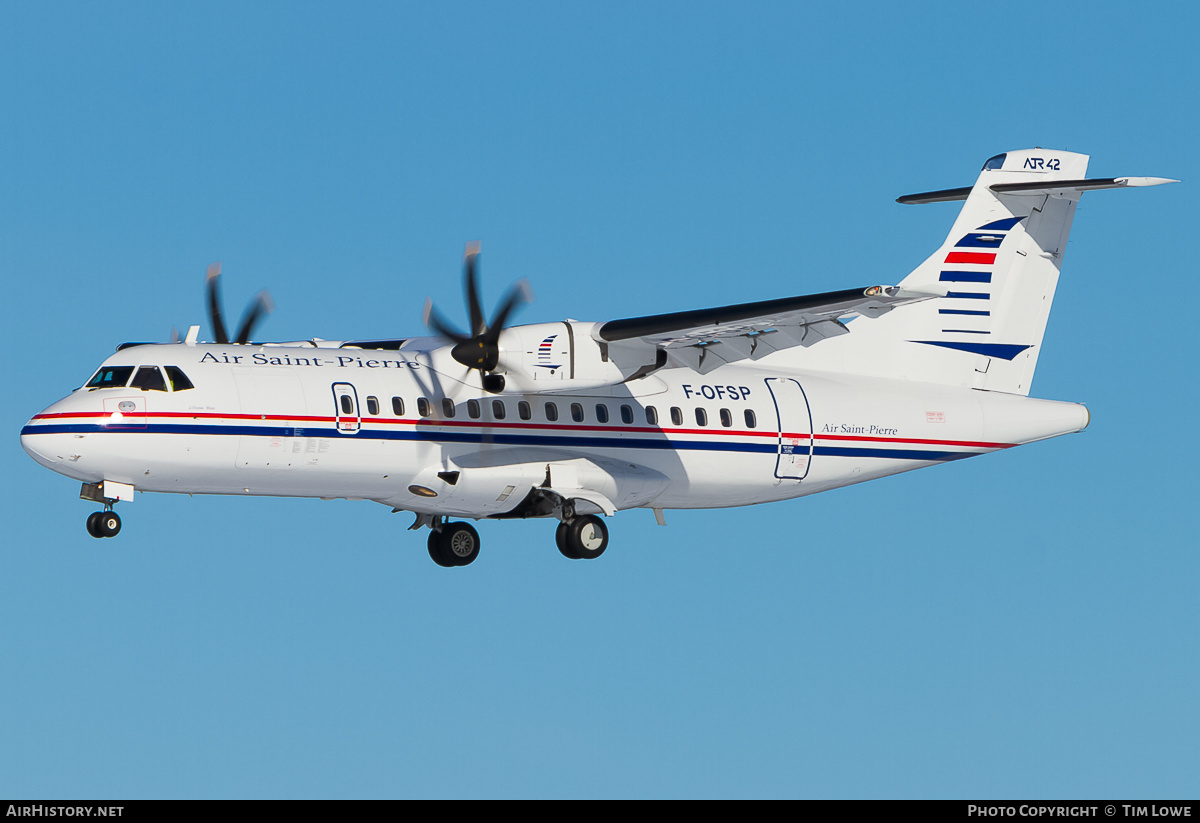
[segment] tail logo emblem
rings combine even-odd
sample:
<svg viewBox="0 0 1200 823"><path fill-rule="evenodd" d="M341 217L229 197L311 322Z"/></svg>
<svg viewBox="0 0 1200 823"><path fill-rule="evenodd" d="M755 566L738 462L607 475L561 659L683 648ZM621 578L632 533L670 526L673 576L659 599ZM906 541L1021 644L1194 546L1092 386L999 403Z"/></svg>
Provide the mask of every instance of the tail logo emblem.
<svg viewBox="0 0 1200 823"><path fill-rule="evenodd" d="M1046 159L1035 157L1029 157L1024 161L1023 169L1039 171L1060 171L1060 160L1056 159L1044 160Z"/></svg>

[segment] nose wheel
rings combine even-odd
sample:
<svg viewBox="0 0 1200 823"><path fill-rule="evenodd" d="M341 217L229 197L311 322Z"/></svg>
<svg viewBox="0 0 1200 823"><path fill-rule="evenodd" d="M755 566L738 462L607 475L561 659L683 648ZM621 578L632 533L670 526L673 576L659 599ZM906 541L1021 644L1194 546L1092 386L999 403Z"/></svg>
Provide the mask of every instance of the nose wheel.
<svg viewBox="0 0 1200 823"><path fill-rule="evenodd" d="M88 516L86 523L86 528L89 534L95 538L114 537L121 531L121 519L115 512L108 510L100 512L95 512Z"/></svg>

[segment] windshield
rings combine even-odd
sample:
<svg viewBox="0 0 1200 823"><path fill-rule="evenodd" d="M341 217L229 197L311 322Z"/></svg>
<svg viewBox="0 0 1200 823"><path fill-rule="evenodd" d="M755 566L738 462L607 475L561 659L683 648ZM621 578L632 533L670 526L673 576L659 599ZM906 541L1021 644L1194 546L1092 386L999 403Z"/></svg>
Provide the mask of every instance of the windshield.
<svg viewBox="0 0 1200 823"><path fill-rule="evenodd" d="M85 386L90 389L120 387L126 386L134 370L132 366L115 366L111 367L102 367Z"/></svg>

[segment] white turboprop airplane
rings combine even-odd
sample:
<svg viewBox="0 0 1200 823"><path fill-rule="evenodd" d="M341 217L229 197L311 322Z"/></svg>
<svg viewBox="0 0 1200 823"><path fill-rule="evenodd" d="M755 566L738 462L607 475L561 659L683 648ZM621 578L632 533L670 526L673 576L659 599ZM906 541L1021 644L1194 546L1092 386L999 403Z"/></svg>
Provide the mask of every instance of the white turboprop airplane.
<svg viewBox="0 0 1200 823"><path fill-rule="evenodd" d="M899 284L596 323L571 320L509 327L505 321L528 294L521 286L510 290L490 325L480 307L474 247L464 260L471 333L456 333L427 303L425 321L438 336L376 341L247 342L268 300L255 302L231 343L221 319L215 263L206 282L215 343L197 343L198 326L180 343L122 345L84 386L34 416L22 430L22 447L40 464L83 483L82 497L104 506L86 520L94 537L113 537L122 523L112 507L138 491L366 499L417 515L411 529L429 526L428 553L440 566L465 566L477 557L480 540L473 526L450 518L556 518L559 551L573 559L598 557L609 543L604 516L629 508L651 508L661 524L665 509L732 507L788 499L1082 430L1090 420L1083 405L1027 397L1076 206L1084 191L1176 182L1161 178L1086 178L1086 155L1033 148L989 158L973 187L906 196L901 204L966 200L944 245Z"/></svg>

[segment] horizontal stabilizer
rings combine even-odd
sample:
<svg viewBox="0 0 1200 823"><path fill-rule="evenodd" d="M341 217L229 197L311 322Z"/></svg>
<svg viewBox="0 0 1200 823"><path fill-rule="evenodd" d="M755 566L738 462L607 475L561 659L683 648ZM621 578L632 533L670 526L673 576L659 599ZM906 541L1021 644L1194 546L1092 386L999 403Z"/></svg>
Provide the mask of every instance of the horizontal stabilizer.
<svg viewBox="0 0 1200 823"><path fill-rule="evenodd" d="M969 186L960 188L940 190L901 196L895 200L901 204L922 204L959 201L966 200L973 188Z"/></svg>
<svg viewBox="0 0 1200 823"><path fill-rule="evenodd" d="M990 190L999 194L1048 194L1054 192L1079 192L1108 189L1159 185L1180 181L1166 178L1150 177L1122 177L1073 180L1043 181L1028 183L991 184Z"/></svg>
<svg viewBox="0 0 1200 823"><path fill-rule="evenodd" d="M990 185L988 189L999 194L1047 194L1053 192L1080 192L1096 190L1160 185L1179 181L1174 179L1155 177L1122 177L1118 178L1107 178L1029 182L1023 183L999 183ZM899 197L896 202L903 204L923 204L966 200L974 187L962 187L907 195Z"/></svg>

